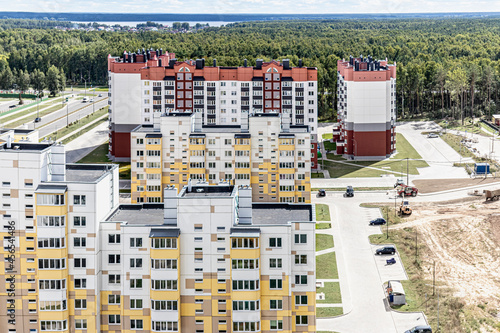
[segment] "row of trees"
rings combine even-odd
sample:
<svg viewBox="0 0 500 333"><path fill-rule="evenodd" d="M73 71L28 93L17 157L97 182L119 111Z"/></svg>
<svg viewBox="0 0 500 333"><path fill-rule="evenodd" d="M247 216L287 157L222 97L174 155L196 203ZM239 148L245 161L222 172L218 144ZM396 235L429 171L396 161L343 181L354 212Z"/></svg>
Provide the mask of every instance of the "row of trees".
<svg viewBox="0 0 500 333"><path fill-rule="evenodd" d="M204 58L210 64L214 58L221 66L240 66L246 58L251 66L259 58L266 60L288 58L293 66L297 66L299 58L303 60L304 66L318 67L319 106L320 118L331 119L335 118L336 98L336 72L337 60L363 54L397 63L397 104L400 115L415 117L422 116L463 118L467 116L488 114L498 112L500 79L500 19L400 19L386 20L285 21L238 23L220 27L209 27L190 34L181 34L143 31L138 33L95 31L67 31L36 29L7 29L0 32L0 73L9 68L13 75L38 70L48 75L48 69L55 65L71 84L87 81L96 84L105 84L107 79L107 56L149 47L175 52L178 60Z"/></svg>

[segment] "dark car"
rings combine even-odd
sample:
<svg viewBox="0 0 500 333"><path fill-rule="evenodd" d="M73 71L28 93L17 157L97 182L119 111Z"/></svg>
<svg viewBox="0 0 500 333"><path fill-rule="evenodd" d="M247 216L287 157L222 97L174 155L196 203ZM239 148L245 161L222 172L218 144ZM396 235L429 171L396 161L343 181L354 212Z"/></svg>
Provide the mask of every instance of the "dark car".
<svg viewBox="0 0 500 333"><path fill-rule="evenodd" d="M380 248L376 250L375 254L379 255L384 254L394 254L396 251L395 247L391 246L387 246Z"/></svg>
<svg viewBox="0 0 500 333"><path fill-rule="evenodd" d="M344 197L353 197L354 195L354 191L352 186L347 186L346 191L344 194Z"/></svg>
<svg viewBox="0 0 500 333"><path fill-rule="evenodd" d="M378 218L371 220L369 224L372 225L384 225L386 224L386 220L383 218Z"/></svg>
<svg viewBox="0 0 500 333"><path fill-rule="evenodd" d="M41 121L41 118L40 117L36 117L34 120L35 124L36 123Z"/></svg>
<svg viewBox="0 0 500 333"><path fill-rule="evenodd" d="M405 333L432 333L432 329L431 326L425 325L419 325L421 326L417 326L409 330L405 331Z"/></svg>
<svg viewBox="0 0 500 333"><path fill-rule="evenodd" d="M318 192L318 196L323 197L321 196L326 196L326 191L323 189L319 189Z"/></svg>

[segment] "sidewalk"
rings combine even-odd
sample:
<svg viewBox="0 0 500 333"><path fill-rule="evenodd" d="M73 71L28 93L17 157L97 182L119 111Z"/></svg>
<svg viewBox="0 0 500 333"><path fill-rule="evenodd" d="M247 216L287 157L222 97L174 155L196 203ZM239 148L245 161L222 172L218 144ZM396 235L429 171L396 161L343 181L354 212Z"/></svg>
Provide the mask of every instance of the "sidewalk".
<svg viewBox="0 0 500 333"><path fill-rule="evenodd" d="M107 113L102 116L93 120L93 121L81 127L58 139L57 141L61 141L62 142L66 139L77 133L82 130L91 126L95 123L106 117L108 117L108 115ZM49 133L50 134L54 132ZM83 135L85 135L84 133Z"/></svg>
<svg viewBox="0 0 500 333"><path fill-rule="evenodd" d="M65 145L66 151L66 163L74 163L78 161L87 155L95 149L100 145L105 143L109 139L108 128L108 124L104 122L89 131L78 138L78 140L74 140L69 143Z"/></svg>

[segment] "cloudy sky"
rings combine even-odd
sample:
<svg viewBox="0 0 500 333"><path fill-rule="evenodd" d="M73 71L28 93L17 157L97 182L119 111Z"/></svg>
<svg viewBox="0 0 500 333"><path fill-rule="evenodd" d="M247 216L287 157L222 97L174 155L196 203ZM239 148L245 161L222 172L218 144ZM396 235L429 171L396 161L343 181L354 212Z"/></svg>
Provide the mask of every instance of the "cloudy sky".
<svg viewBox="0 0 500 333"><path fill-rule="evenodd" d="M62 12L100 12L123 13L192 13L221 14L238 13L293 14L300 13L304 14L327 13L406 13L451 12L500 12L500 0L494 0L411 0L273 0L150 0L146 1L128 0L20 0L16 1L2 1L1 11Z"/></svg>

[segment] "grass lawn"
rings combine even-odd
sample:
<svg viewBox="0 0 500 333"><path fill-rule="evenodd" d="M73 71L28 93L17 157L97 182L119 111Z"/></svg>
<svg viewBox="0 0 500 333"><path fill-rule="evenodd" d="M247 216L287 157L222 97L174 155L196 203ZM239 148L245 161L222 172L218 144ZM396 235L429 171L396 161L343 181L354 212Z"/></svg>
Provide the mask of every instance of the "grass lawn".
<svg viewBox="0 0 500 333"><path fill-rule="evenodd" d="M318 251L328 249L334 247L334 242L333 237L332 235L320 234L316 234L316 251Z"/></svg>
<svg viewBox="0 0 500 333"><path fill-rule="evenodd" d="M2 123L10 121L15 119L19 119L18 121L7 125L10 127L16 127L22 124L32 120L37 116L35 115L29 118L25 115L35 112L37 110L37 106L38 105L34 104L27 108L22 111L17 112L5 117L2 117ZM38 109L41 109L56 104L57 108L51 111L52 112L62 107L62 98L51 98L50 102L43 103L39 103ZM48 113L46 111L42 112L44 113L40 112L40 116ZM26 117L26 119L22 120L23 117ZM50 110L54 108L50 108Z"/></svg>
<svg viewBox="0 0 500 333"><path fill-rule="evenodd" d="M64 145L65 144L72 141L85 133L98 126L104 122L106 122L108 121L108 117L107 116L101 119L89 126L77 132L64 140L63 141Z"/></svg>
<svg viewBox="0 0 500 333"><path fill-rule="evenodd" d="M337 267L336 256L335 252L325 254L316 256L316 279L338 279L338 274Z"/></svg>
<svg viewBox="0 0 500 333"><path fill-rule="evenodd" d="M469 157L474 158L476 157L470 150L466 148L463 144L461 145L462 136L446 133L441 136L442 139L451 147L458 153L463 157Z"/></svg>
<svg viewBox="0 0 500 333"><path fill-rule="evenodd" d="M341 295L340 286L339 282L325 282L323 288L317 288L316 292L321 294L321 292L325 294L325 300L318 300L315 302L320 303L325 303L332 304L341 303L342 301Z"/></svg>
<svg viewBox="0 0 500 333"><path fill-rule="evenodd" d="M330 151L335 151L336 149L336 143L333 143L329 141L325 141L323 142L325 150Z"/></svg>
<svg viewBox="0 0 500 333"><path fill-rule="evenodd" d="M324 178L324 177L323 173L313 173L315 172L311 173L311 178Z"/></svg>
<svg viewBox="0 0 500 333"><path fill-rule="evenodd" d="M329 317L338 316L343 314L343 308L341 307L327 307L325 308L321 307L317 307L316 310L316 316L319 318L325 317Z"/></svg>
<svg viewBox="0 0 500 333"><path fill-rule="evenodd" d="M331 223L316 223L316 228L317 230L330 229L331 227Z"/></svg>
<svg viewBox="0 0 500 333"><path fill-rule="evenodd" d="M319 221L331 221L329 209L329 206L325 204L316 204L316 220Z"/></svg>
<svg viewBox="0 0 500 333"><path fill-rule="evenodd" d="M323 135L322 133L322 137L324 140L328 140L333 138L333 133L324 133Z"/></svg>
<svg viewBox="0 0 500 333"><path fill-rule="evenodd" d="M108 142L107 142L99 146L86 156L76 163L113 163L107 157L108 149ZM119 173L120 179L130 179L131 172L131 168L130 163L125 162L121 163L117 163L120 165L119 169Z"/></svg>

